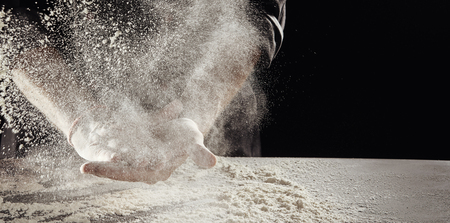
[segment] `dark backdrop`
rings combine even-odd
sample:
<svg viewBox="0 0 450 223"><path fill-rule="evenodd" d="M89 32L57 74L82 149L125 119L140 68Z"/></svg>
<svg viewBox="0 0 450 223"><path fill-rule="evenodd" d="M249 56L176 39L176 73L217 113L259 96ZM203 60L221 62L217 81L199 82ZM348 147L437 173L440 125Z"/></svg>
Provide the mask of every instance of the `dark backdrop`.
<svg viewBox="0 0 450 223"><path fill-rule="evenodd" d="M271 103L270 112L262 131L262 156L313 157L385 158L431 159L450 159L447 128L444 109L448 101L445 76L449 75L449 36L450 20L446 18L450 12L448 1L422 1L418 2L397 0L355 1L335 1L331 0L305 1L288 0L285 39L282 48L264 80L264 88Z"/></svg>

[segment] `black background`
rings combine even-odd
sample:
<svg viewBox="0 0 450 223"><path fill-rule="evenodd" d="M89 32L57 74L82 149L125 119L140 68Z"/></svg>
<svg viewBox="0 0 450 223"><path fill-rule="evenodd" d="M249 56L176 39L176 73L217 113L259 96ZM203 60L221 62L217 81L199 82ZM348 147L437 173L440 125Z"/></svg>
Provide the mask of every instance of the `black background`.
<svg viewBox="0 0 450 223"><path fill-rule="evenodd" d="M337 157L362 158L441 159L450 160L448 138L447 122L444 118L448 113L443 111L449 102L446 90L449 81L444 78L449 75L449 37L450 21L447 17L450 13L448 1L402 1L398 0L354 1L288 1L284 43L271 68L268 77L262 78L266 82L264 88L271 103L270 112L261 133L263 156L274 157Z"/></svg>

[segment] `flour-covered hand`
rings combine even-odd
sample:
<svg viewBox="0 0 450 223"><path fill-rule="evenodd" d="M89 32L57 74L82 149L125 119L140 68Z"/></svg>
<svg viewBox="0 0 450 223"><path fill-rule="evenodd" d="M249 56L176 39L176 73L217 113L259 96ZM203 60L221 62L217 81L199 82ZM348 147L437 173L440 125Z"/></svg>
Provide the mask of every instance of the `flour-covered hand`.
<svg viewBox="0 0 450 223"><path fill-rule="evenodd" d="M188 157L192 158L196 164L202 167L207 168L213 167L216 163L216 157L203 145L203 134L199 131L195 122L186 118L173 119L169 120L174 117L165 111L155 116L159 118L159 124L157 121L143 118L134 120L129 118L100 123L92 122L88 125L84 124L86 131L77 131L78 137L74 137L73 142L75 148L80 156L90 161L81 166L81 172L107 178L124 181L143 182L151 184L168 179L173 171L185 162Z"/></svg>

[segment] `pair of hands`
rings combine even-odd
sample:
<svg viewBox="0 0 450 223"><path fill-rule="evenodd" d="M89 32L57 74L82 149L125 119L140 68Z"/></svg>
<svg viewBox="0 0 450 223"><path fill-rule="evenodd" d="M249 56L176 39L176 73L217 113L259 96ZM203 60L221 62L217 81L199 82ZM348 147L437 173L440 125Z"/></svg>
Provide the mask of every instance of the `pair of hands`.
<svg viewBox="0 0 450 223"><path fill-rule="evenodd" d="M161 110L149 116L138 116L132 113L123 113L119 116L108 116L108 120L97 120L91 117L83 117L83 121L74 133L71 141L79 155L89 161L80 167L81 172L111 179L124 181L141 182L151 184L168 179L174 170L184 163L189 156L199 167L210 168L216 164L216 157L203 145L203 135L194 121L186 118L176 118L182 110L182 104L178 101L174 101ZM103 110L98 109L97 113Z"/></svg>

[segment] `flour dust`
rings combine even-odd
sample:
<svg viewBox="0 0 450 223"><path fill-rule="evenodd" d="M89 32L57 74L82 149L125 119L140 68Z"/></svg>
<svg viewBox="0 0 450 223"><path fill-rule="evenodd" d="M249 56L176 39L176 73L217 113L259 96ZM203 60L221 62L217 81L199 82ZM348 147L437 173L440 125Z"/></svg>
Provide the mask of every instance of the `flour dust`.
<svg viewBox="0 0 450 223"><path fill-rule="evenodd" d="M125 111L124 116L135 111L147 113L160 109L181 95L189 79L203 75L199 71L203 67L216 64L226 68L228 64L239 65L250 50L260 45L260 32L254 24L259 18L252 13L252 5L244 0L233 1L229 0L147 1L143 0L121 1L64 1L60 0L47 8L31 9L2 9L0 14L1 42L0 54L1 68L0 82L1 106L1 114L7 119L7 123L3 123L22 133L22 141L26 148L61 140L63 136L54 127L22 94L11 79L11 70L19 55L29 50L44 47L52 47L59 51L70 72L64 74L62 80L52 81L52 75L43 75L36 77L36 81L44 86L51 85L72 86L75 90L51 99L65 107L73 107L73 113L80 113L89 109L84 104L81 95L95 102ZM234 132L244 128L256 129L262 116L261 111L264 106L256 105L254 89L258 84L250 78L228 108L224 110L209 134L207 141L209 148L218 155L226 155L234 148L224 137L224 129ZM211 52L226 48L228 57L222 58L211 56ZM246 114L240 119L227 126L223 120L233 120L234 114ZM35 67L32 73L44 73ZM247 123L243 128L239 123ZM134 108L127 108L131 103ZM230 75L224 71L222 75Z"/></svg>

